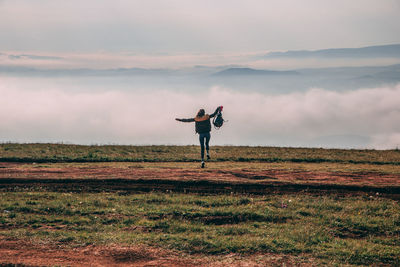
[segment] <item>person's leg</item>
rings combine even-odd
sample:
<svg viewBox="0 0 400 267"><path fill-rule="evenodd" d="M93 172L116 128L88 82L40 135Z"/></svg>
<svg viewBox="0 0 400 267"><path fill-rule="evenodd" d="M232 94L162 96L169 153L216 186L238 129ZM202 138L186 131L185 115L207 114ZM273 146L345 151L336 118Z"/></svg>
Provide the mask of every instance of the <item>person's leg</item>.
<svg viewBox="0 0 400 267"><path fill-rule="evenodd" d="M210 133L207 133L205 136L206 141L205 145L207 154L207 159L210 159L209 148L209 142L211 137Z"/></svg>
<svg viewBox="0 0 400 267"><path fill-rule="evenodd" d="M204 168L205 163L204 162L204 144L205 138L204 134L199 134L199 138L201 149L201 168Z"/></svg>
<svg viewBox="0 0 400 267"><path fill-rule="evenodd" d="M202 134L199 134L199 140L201 148L201 159L203 163L204 161L204 145L205 147L204 143L205 139L206 139L204 134L200 133Z"/></svg>

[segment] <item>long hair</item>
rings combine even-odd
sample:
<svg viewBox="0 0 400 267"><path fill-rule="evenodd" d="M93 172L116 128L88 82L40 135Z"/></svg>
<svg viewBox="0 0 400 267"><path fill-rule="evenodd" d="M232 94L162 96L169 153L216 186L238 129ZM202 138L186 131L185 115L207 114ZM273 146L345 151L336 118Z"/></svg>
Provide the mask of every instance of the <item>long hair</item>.
<svg viewBox="0 0 400 267"><path fill-rule="evenodd" d="M204 109L200 109L198 112L196 117L201 117L205 115L205 110Z"/></svg>

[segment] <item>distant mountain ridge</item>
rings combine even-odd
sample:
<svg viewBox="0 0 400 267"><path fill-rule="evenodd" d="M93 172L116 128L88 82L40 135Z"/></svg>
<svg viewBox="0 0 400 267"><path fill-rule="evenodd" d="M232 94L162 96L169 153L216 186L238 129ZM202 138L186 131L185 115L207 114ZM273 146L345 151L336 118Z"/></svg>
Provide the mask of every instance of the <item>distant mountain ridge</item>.
<svg viewBox="0 0 400 267"><path fill-rule="evenodd" d="M234 67L236 68L229 68L221 71L214 74L216 76L227 76L248 75L295 75L299 74L298 72L294 71L280 71L264 70L260 70L249 68L238 68Z"/></svg>
<svg viewBox="0 0 400 267"><path fill-rule="evenodd" d="M389 57L400 58L400 44L395 44L391 45L371 46L366 47L356 48L338 48L318 50L298 50L282 52L271 52L265 55L264 58L311 58L315 57L320 58L360 58Z"/></svg>

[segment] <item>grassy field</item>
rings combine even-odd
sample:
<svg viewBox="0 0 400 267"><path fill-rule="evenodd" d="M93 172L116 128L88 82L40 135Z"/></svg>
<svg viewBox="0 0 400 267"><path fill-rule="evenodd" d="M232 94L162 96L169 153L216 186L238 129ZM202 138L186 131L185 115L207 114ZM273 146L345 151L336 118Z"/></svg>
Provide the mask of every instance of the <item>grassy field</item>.
<svg viewBox="0 0 400 267"><path fill-rule="evenodd" d="M81 194L45 192L3 192L0 202L2 231L1 235L43 242L63 243L73 246L86 246L90 244L140 244L155 245L192 254L199 253L206 255L233 253L249 254L267 252L300 255L307 255L319 259L321 264L361 264L366 265L383 263L395 265L400 264L400 207L394 200L364 197L320 197L296 195L274 196L212 195L176 194L157 193L122 195L114 193Z"/></svg>
<svg viewBox="0 0 400 267"><path fill-rule="evenodd" d="M72 248L96 246L148 246L176 252L183 257L192 256L206 258L235 254L245 258L254 255L285 255L300 260L312 259L310 265L377 265L400 266L400 208L399 199L370 191L350 193L300 191L296 192L272 191L268 194L237 193L227 190L223 194L200 193L180 193L169 190L142 193L124 189L87 191L83 187L69 191L68 186L59 190L55 187L37 186L26 184L7 186L0 184L0 240L24 240L37 244L55 244L59 246ZM0 181L16 181L23 178L41 179L47 175L57 181L75 176L80 179L113 179L126 176L143 179L207 180L224 183L231 181L264 185L282 179L298 177L291 182L296 184L309 183L308 179L323 177L330 182L331 177L347 177L343 182L363 186L367 176L371 185L375 177L388 180L388 185L398 187L400 183L400 152L396 150L342 150L260 147L214 147L212 153L213 161L207 164L206 170L199 169L198 161L199 148L194 146L86 146L43 144L1 144L0 149Z"/></svg>
<svg viewBox="0 0 400 267"><path fill-rule="evenodd" d="M0 145L0 161L29 162L139 162L184 162L199 161L199 146L118 146L114 145L96 146L69 145L57 144L13 144L4 143ZM213 146L211 150L213 160L220 161L247 162L257 161L262 162L294 162L327 163L383 164L396 165L400 165L400 150L355 150L333 149L311 148L290 148L268 147L224 146Z"/></svg>

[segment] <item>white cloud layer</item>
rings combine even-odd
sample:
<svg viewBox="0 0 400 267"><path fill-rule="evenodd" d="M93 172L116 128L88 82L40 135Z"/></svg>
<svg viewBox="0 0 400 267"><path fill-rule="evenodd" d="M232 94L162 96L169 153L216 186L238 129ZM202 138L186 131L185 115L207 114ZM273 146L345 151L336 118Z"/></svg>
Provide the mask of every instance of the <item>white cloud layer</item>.
<svg viewBox="0 0 400 267"><path fill-rule="evenodd" d="M35 142L68 142L84 144L102 143L135 144L197 144L193 124L176 122L174 117L193 117L199 108L204 107L209 114L219 105L224 105L224 117L229 121L218 131L213 131L212 144L295 146L354 147L386 149L400 147L400 85L387 88L361 89L347 92L335 92L322 89L311 89L306 92L281 95L272 95L235 92L226 88L214 87L203 93L189 93L160 90L150 92L140 91L80 91L49 87L35 88L24 87L11 79L0 84L0 141Z"/></svg>

